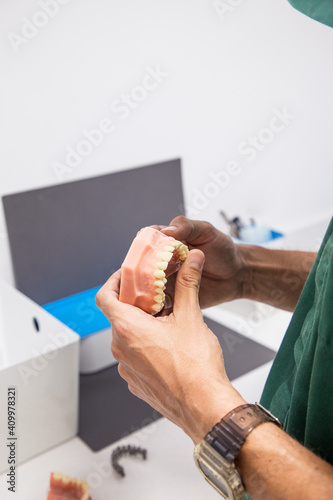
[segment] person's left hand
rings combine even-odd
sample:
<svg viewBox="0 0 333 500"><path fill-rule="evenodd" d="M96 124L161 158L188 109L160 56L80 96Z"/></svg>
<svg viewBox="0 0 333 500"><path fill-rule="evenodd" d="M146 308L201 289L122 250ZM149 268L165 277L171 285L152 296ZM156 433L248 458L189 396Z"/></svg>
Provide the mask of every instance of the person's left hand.
<svg viewBox="0 0 333 500"><path fill-rule="evenodd" d="M168 316L154 317L135 307L119 301L119 290L122 270L117 271L100 290L96 297L96 303L112 324L112 339L111 350L115 359L119 361L118 369L121 377L126 380L130 391L150 405L184 430L196 443L202 440L204 436L227 412L246 402L232 386L225 372L222 350L217 338L204 322L199 305L198 294L202 269L204 262L204 254L198 250L192 250L177 275L173 312Z"/></svg>

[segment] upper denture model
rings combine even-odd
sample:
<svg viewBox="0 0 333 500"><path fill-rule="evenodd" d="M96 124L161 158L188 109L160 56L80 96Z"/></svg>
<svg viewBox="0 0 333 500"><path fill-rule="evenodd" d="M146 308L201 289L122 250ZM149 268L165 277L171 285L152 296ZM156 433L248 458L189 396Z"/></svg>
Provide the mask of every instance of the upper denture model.
<svg viewBox="0 0 333 500"><path fill-rule="evenodd" d="M144 227L137 235L132 244L122 265L120 293L119 297L120 301L136 306L148 313L155 314L161 311L164 307L165 291L168 276L178 271L181 265L186 259L188 252L187 246L171 237L165 235L161 232L151 227Z"/></svg>

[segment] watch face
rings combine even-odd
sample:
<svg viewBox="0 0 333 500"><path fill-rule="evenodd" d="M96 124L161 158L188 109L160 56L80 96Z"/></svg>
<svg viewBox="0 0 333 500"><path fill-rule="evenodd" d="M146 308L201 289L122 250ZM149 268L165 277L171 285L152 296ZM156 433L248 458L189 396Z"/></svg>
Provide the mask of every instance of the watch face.
<svg viewBox="0 0 333 500"><path fill-rule="evenodd" d="M226 499L233 499L234 497L228 485L222 476L214 474L214 473L210 468L205 465L205 463L200 461L198 464L207 481L216 489L217 489L220 494Z"/></svg>
<svg viewBox="0 0 333 500"><path fill-rule="evenodd" d="M207 482L226 500L239 500L243 499L245 492L239 473L236 470L233 462L229 462L204 440L200 443L196 445L194 452L194 459L196 464L200 471L204 476Z"/></svg>

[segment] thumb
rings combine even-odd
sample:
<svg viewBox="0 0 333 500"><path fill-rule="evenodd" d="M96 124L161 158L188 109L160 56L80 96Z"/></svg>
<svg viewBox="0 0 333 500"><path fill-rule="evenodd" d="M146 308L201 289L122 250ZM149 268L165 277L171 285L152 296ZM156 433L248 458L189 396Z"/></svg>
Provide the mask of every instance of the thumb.
<svg viewBox="0 0 333 500"><path fill-rule="evenodd" d="M178 272L175 288L174 307L173 309L175 314L181 314L190 309L194 310L196 309L200 309L198 297L203 266L204 266L205 256L202 251L196 249L191 251L190 251L186 260Z"/></svg>

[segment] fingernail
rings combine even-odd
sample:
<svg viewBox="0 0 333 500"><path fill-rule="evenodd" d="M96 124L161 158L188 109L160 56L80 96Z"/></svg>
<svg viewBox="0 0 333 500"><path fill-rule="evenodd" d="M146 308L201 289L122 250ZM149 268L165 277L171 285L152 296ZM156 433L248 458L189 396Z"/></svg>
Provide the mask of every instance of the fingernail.
<svg viewBox="0 0 333 500"><path fill-rule="evenodd" d="M175 226L169 226L164 228L160 231L176 231L178 228Z"/></svg>
<svg viewBox="0 0 333 500"><path fill-rule="evenodd" d="M194 268L200 271L202 270L204 263L204 257L201 252L196 251L194 252L190 252L189 257L189 263L190 267Z"/></svg>

